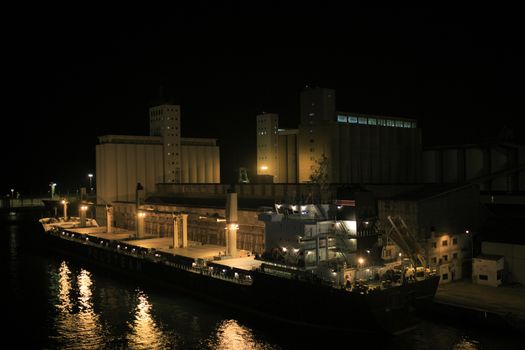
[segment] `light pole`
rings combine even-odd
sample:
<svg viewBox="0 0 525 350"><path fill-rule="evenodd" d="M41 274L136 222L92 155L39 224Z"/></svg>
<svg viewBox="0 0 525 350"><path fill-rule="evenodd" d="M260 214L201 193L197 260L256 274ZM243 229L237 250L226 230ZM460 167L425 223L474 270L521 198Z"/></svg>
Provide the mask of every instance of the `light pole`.
<svg viewBox="0 0 525 350"><path fill-rule="evenodd" d="M56 183L52 182L50 183L51 191L51 199L54 199L54 195L55 191Z"/></svg>
<svg viewBox="0 0 525 350"><path fill-rule="evenodd" d="M88 175L90 187L90 194L93 190L92 185L92 182L93 174L89 173Z"/></svg>

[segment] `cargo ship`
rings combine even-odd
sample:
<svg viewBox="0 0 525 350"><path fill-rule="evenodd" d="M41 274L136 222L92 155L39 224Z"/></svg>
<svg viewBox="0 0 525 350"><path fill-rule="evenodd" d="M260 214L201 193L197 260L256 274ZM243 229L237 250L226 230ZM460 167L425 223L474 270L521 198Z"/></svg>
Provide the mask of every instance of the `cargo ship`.
<svg viewBox="0 0 525 350"><path fill-rule="evenodd" d="M425 260L405 228L395 226L390 238L400 243L405 255L377 262L362 253L357 246L357 230L352 201L337 201L327 204L292 204L280 203L259 213L259 219L265 223L265 252L260 255L236 249L237 213L237 194L229 190L226 196L226 215L223 219L226 247L189 242L187 235L187 218L190 213L174 212L174 233L172 237L145 237L141 224L141 211L137 211L137 231L128 231L112 227L110 218L107 226L99 226L96 221L85 217L85 210L80 212L80 217L53 217L40 219L48 246L70 256L129 276L138 277L162 285L176 288L195 296L219 303L262 318L308 328L321 329L346 333L365 332L399 334L417 326L416 310L419 305L430 302L436 293L440 277L425 267ZM111 209L108 205L107 210L111 216Z"/></svg>

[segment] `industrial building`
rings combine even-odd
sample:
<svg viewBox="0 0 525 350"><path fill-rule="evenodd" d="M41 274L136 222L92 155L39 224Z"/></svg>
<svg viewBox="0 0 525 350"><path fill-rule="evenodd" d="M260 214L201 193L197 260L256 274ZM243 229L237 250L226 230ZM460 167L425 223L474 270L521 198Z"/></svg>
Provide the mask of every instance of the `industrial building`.
<svg viewBox="0 0 525 350"><path fill-rule="evenodd" d="M490 202L494 200L489 196L498 195L516 194L525 191L525 146L509 142L491 141L474 144L433 146L425 148L423 152L423 182L428 183L462 183L467 182L479 184L481 192L488 194L489 198L484 202Z"/></svg>
<svg viewBox="0 0 525 350"><path fill-rule="evenodd" d="M470 271L468 264L472 257L472 232L478 232L480 219L479 196L479 189L474 183L461 186L427 185L420 185L396 194L383 197L378 200L378 216L383 228L388 229L391 225L388 217L401 217L405 225L417 238L421 250L428 260L429 267L437 270L441 277L441 283L445 283L465 277ZM399 252L397 247L393 246L391 254L395 255Z"/></svg>
<svg viewBox="0 0 525 350"><path fill-rule="evenodd" d="M220 183L220 166L219 147L216 139L206 138L185 138L181 136L180 119L180 105L163 104L149 109L150 121L150 136L109 135L99 136L99 143L96 148L97 203L102 204L111 203L115 201L135 201L137 183L141 184L146 194L154 192L156 183Z"/></svg>
<svg viewBox="0 0 525 350"><path fill-rule="evenodd" d="M275 183L283 183L310 182L312 174L322 160L326 159L327 181L331 183L416 183L421 181L421 131L413 119L368 115L336 111L335 90L324 88L305 88L300 95L300 124L298 129L286 130L279 128L278 114L270 113L257 115L257 174L272 175Z"/></svg>

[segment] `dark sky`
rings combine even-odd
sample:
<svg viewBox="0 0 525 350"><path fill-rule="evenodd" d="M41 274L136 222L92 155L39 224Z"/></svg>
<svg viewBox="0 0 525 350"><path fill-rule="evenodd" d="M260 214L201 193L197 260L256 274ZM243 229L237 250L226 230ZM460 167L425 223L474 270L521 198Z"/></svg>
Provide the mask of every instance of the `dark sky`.
<svg viewBox="0 0 525 350"><path fill-rule="evenodd" d="M4 65L7 89L3 121L4 179L0 188L3 196L13 187L23 193L46 191L50 181L56 181L64 191L87 183L87 173L95 171L95 148L98 136L106 134L148 134L148 109L155 100L160 86L164 86L164 93L182 106L182 134L186 137L217 137L221 147L221 178L230 182L234 168L241 166L253 167L255 160L255 116L262 111L279 113L283 127L296 127L299 119L299 92L306 84L335 88L338 110L416 118L422 128L425 144L469 143L497 136L503 128L512 129L518 141L525 139L522 105L524 98L523 22L518 9L501 7L385 8L337 7L327 2L303 2L288 6L269 1L248 5L241 1L223 5L198 2L191 6L147 8L141 6L112 9L83 7L67 8L18 9L4 14L7 19L2 25L5 36Z"/></svg>

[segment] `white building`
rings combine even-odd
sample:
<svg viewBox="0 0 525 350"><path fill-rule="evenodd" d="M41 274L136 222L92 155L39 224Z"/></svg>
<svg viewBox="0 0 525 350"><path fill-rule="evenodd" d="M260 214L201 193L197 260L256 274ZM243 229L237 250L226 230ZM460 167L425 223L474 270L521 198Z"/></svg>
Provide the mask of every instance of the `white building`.
<svg viewBox="0 0 525 350"><path fill-rule="evenodd" d="M499 255L494 255L482 254L473 259L473 268L472 279L473 283L495 287L501 285L503 276L504 266L504 257Z"/></svg>

